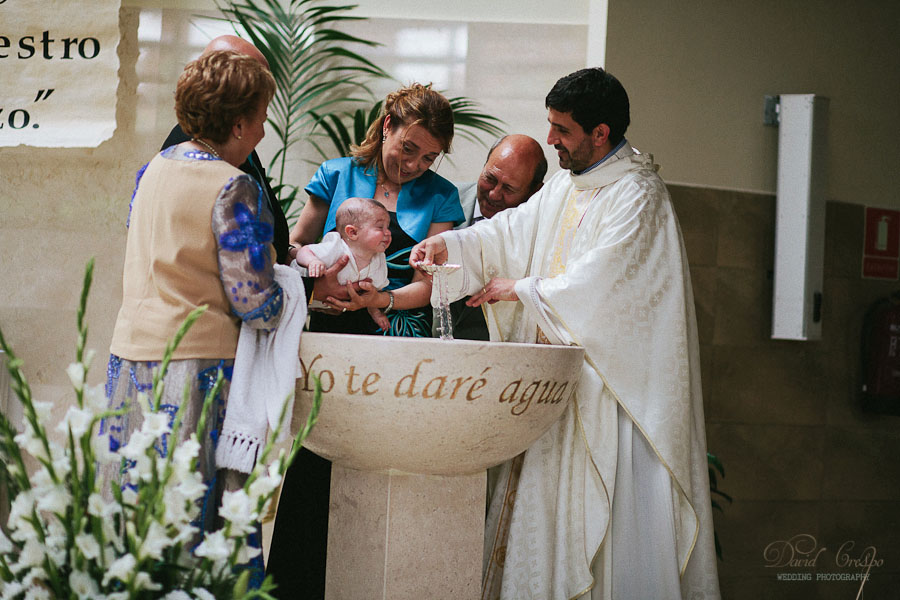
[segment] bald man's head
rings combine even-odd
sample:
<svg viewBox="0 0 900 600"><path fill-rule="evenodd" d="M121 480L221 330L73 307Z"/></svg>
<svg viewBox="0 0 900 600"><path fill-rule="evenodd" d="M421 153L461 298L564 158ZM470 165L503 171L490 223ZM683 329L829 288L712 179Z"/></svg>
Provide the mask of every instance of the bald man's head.
<svg viewBox="0 0 900 600"><path fill-rule="evenodd" d="M547 170L547 162L540 144L530 136L518 134L505 136L492 146L482 172L478 180L476 196L482 216L489 219L499 212L517 206L525 201L542 187L543 178Z"/></svg>
<svg viewBox="0 0 900 600"><path fill-rule="evenodd" d="M254 45L240 37L233 35L222 35L211 40L204 50L202 56L215 51L232 51L243 55L250 56L262 64L267 68L269 68L268 62L264 56Z"/></svg>

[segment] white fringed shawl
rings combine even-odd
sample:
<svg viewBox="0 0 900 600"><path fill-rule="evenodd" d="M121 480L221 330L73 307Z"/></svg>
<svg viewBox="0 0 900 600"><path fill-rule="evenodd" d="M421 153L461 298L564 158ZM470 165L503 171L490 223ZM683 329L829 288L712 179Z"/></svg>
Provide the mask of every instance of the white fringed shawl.
<svg viewBox="0 0 900 600"><path fill-rule="evenodd" d="M250 474L267 439L269 429L274 430L286 402L286 415L279 440L286 437L293 407L295 383L300 371L298 352L300 337L306 319L307 307L304 288L300 274L289 267L275 265L275 279L283 289L284 303L279 324L273 331L266 331L242 325L237 347L231 385L227 403L225 421L216 452L217 468L227 468Z"/></svg>

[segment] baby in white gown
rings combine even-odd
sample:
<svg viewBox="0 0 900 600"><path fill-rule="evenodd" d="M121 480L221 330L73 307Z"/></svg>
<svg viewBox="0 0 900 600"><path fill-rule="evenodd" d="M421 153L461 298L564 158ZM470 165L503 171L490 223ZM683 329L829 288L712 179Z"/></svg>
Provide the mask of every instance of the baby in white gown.
<svg viewBox="0 0 900 600"><path fill-rule="evenodd" d="M310 277L319 277L343 255L349 255L349 262L338 274L338 282L343 285L370 278L373 286L379 290L389 285L385 251L391 242L390 217L384 205L374 199L360 198L348 198L338 208L335 217L337 231L327 233L320 243L301 246L296 256L296 263L306 268ZM368 307L368 311L377 325L386 331L390 326L388 318L380 308ZM332 308L328 305L314 300L310 304L310 308Z"/></svg>

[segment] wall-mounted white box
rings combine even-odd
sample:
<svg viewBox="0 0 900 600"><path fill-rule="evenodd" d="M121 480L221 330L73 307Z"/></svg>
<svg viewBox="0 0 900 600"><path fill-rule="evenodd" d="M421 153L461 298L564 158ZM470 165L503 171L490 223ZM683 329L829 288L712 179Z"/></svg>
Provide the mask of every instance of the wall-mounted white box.
<svg viewBox="0 0 900 600"><path fill-rule="evenodd" d="M828 99L810 94L787 94L778 96L779 131L776 202L775 255L772 339L817 340L821 338L821 328L825 219L825 154Z"/></svg>

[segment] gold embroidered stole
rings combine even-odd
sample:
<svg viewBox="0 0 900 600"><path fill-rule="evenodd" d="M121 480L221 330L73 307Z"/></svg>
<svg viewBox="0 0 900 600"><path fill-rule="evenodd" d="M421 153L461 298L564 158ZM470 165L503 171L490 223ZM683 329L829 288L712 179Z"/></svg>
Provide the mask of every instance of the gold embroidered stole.
<svg viewBox="0 0 900 600"><path fill-rule="evenodd" d="M499 518L490 558L484 577L482 589L482 600L496 600L500 598L502 585L502 577L512 513L524 458L524 453L513 458L505 485L503 505ZM573 189L568 196L550 260L544 276L552 277L565 273L567 260L575 234L587 208L598 191L594 189L582 190ZM537 343L552 344L538 326L537 327Z"/></svg>
<svg viewBox="0 0 900 600"><path fill-rule="evenodd" d="M586 190L579 190L573 189L570 193L563 214L559 230L557 234L553 252L550 259L545 276L552 277L565 273L568 256L575 234L587 208L597 191L592 189ZM544 344L551 343L538 326L537 331L537 342Z"/></svg>

